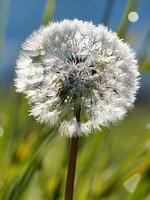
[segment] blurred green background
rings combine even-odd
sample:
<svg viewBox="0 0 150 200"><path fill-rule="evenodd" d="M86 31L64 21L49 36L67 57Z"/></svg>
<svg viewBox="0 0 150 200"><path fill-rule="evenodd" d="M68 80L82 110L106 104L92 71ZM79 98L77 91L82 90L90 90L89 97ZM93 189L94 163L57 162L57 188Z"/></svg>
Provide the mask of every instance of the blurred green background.
<svg viewBox="0 0 150 200"><path fill-rule="evenodd" d="M102 132L84 137L80 138L75 185L74 200L150 200L150 93L150 46L149 48L150 40L150 0L79 0L25 0L0 0L0 200L63 200L69 149L69 139L58 134L57 127L49 127L39 124L33 118L28 116L28 105L25 98L15 92L13 80L15 76L14 68L16 59L19 53L20 45L28 35L42 24L47 24L49 20L60 20L66 18L76 18L93 21L95 24L102 23L110 27L113 31L117 31L120 38L129 43L137 53L141 75L141 88L134 109L130 111L123 121L109 128L103 128ZM130 12L136 12L133 16Z"/></svg>

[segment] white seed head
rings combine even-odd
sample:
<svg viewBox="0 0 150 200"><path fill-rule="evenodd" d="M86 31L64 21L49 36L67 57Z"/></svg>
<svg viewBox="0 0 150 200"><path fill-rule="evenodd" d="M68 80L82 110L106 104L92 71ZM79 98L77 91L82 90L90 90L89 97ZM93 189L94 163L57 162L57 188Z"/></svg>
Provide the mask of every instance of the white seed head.
<svg viewBox="0 0 150 200"><path fill-rule="evenodd" d="M117 35L102 25L95 26L90 22L85 22L76 20L64 20L61 22L51 23L46 27L42 27L28 38L22 46L22 50L16 64L16 72L17 76L15 80L17 91L24 93L29 100L31 107L30 112L38 121L53 124L60 123L60 132L71 137L73 136L87 134L101 128L101 126L106 126L119 120L124 116L128 108L132 107L135 100L135 96L139 85L139 75L136 58L133 52L126 43L119 39ZM77 122L74 115L74 109L76 105L80 105L81 109L81 122Z"/></svg>

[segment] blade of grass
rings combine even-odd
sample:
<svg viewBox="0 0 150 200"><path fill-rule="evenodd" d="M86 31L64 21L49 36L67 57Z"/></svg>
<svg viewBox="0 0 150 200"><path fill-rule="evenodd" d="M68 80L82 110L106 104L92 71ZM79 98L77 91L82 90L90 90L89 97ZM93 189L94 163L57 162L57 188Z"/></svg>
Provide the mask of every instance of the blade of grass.
<svg viewBox="0 0 150 200"><path fill-rule="evenodd" d="M122 38L124 37L128 29L129 25L128 15L130 12L135 10L137 5L137 4L136 0L128 0L128 3L126 8L125 9L122 19L122 21L121 21L119 26L117 30L118 34L119 37Z"/></svg>
<svg viewBox="0 0 150 200"><path fill-rule="evenodd" d="M149 28L143 42L139 51L139 55L140 61L139 66L141 66L141 70L145 72L146 71L150 71L150 66L149 57L148 59L150 52L149 44L150 42L150 28Z"/></svg>
<svg viewBox="0 0 150 200"><path fill-rule="evenodd" d="M150 168L145 171L141 180L138 184L134 192L135 193L130 194L127 200L133 200L142 199L140 200L144 199L142 200L146 199L146 198L150 193L150 186L149 182L150 174Z"/></svg>
<svg viewBox="0 0 150 200"><path fill-rule="evenodd" d="M48 133L47 130L43 137L38 138L38 140L35 146L33 153L34 154L30 157L30 161L31 160L29 165L23 174L18 180L19 181L14 181L14 184L10 183L7 190L4 194L3 199L8 200L17 200L21 199L21 198L26 190L28 186L32 180L33 177L38 168L43 157L43 155L45 151L47 146L46 144L52 139L55 134L54 134L56 129L53 126ZM14 180L16 180L16 177L14 177ZM36 145L38 145L38 148L35 147L37 147Z"/></svg>
<svg viewBox="0 0 150 200"><path fill-rule="evenodd" d="M120 163L120 167L118 163L118 167L115 172L112 173L112 175L107 182L106 186L102 189L105 189L99 194L97 199L99 199L99 198L111 195L112 193L116 191L123 185L124 181L128 180L131 177L136 173L143 173L149 169L149 152L145 152L145 156L141 151L141 156L139 154L137 149L142 149L142 147L140 143L134 150L134 151L130 149L130 150L126 156L124 154L124 158L126 158ZM144 144L145 143L144 141L146 140L143 140ZM134 163L138 162L137 163L137 164ZM140 159L139 161L137 160ZM141 159L139 158L141 157Z"/></svg>
<svg viewBox="0 0 150 200"><path fill-rule="evenodd" d="M46 25L47 25L49 21L53 19L53 17L55 10L56 4L56 0L47 0L47 3L46 4L44 13L43 18L43 24Z"/></svg>
<svg viewBox="0 0 150 200"><path fill-rule="evenodd" d="M4 37L7 26L8 18L9 8L10 4L10 0L3 0L0 4L0 64L2 64L2 59L3 49Z"/></svg>
<svg viewBox="0 0 150 200"><path fill-rule="evenodd" d="M116 0L107 0L107 5L106 3L105 9L102 16L101 20L101 24L102 23L107 26L109 23L111 16L113 8L115 1Z"/></svg>
<svg viewBox="0 0 150 200"><path fill-rule="evenodd" d="M24 193L24 192L27 188L27 187L31 181L35 173L36 172L41 161L41 158L37 157L36 160L35 158L24 173L20 178L19 180L14 183L10 189L9 191L8 189L6 195L4 195L3 199L8 200L17 200L21 199L21 198Z"/></svg>

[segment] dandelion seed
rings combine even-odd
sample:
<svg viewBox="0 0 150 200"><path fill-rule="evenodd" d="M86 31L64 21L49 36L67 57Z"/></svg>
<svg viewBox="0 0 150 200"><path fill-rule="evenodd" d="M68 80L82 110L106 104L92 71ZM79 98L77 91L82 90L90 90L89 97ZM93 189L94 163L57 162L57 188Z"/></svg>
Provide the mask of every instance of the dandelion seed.
<svg viewBox="0 0 150 200"><path fill-rule="evenodd" d="M101 129L102 126L107 126L123 118L127 111L127 109L132 107L135 100L135 96L139 85L139 75L137 63L134 53L127 44L120 40L116 34L112 32L102 25L95 26L90 22L85 22L76 20L64 20L61 22L51 23L46 27L42 27L28 38L22 46L22 50L16 64L16 71L17 77L15 81L17 91L24 93L29 100L31 107L30 112L38 121L52 124L61 123L60 132L69 136L80 136L84 134L88 134L95 129ZM77 123L74 114L74 108L80 106L80 111L81 121Z"/></svg>

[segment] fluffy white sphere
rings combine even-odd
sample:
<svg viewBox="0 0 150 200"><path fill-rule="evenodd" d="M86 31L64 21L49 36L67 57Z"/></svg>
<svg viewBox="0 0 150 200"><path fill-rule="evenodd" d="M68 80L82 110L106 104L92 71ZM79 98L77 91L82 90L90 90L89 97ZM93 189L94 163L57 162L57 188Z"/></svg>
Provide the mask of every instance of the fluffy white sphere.
<svg viewBox="0 0 150 200"><path fill-rule="evenodd" d="M42 27L28 38L22 46L22 50L16 64L16 72L17 76L15 80L17 91L24 93L29 100L31 107L30 112L38 121L53 124L59 123L61 133L69 135L70 137L89 133L96 129L100 129L101 126L105 126L120 120L125 114L128 108L132 107L139 84L139 75L136 58L133 52L126 43L119 39L117 35L102 25L96 26L89 22L85 22L76 20L64 20L61 22L51 23L46 27ZM74 115L74 110L76 106L81 106L81 122L77 122Z"/></svg>

